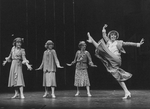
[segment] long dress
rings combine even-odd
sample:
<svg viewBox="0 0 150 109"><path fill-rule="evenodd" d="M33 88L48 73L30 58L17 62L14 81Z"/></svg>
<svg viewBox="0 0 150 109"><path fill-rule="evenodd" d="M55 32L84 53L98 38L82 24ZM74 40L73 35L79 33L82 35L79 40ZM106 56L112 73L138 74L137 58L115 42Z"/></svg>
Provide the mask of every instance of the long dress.
<svg viewBox="0 0 150 109"><path fill-rule="evenodd" d="M26 59L25 54L25 50L21 48L22 49L16 49L16 47L12 47L10 54L7 58L7 60L11 61L10 73L9 74L8 87L9 87L23 86L24 87L25 85L23 76L22 67L22 62L27 63L25 62L30 62Z"/></svg>
<svg viewBox="0 0 150 109"><path fill-rule="evenodd" d="M74 63L76 63L75 77L74 86L80 87L89 86L90 86L90 81L89 80L87 68L88 68L87 64L89 60L89 65L92 64L93 64L90 54L88 51L80 52L82 51L77 51L75 58L73 62Z"/></svg>
<svg viewBox="0 0 150 109"><path fill-rule="evenodd" d="M99 46L97 48L95 52L96 56L100 59L106 68L108 72L110 72L114 78L118 81L125 81L132 77L132 74L128 72L127 72L120 68L121 64L121 55L120 50L123 49L122 46L137 46L137 43L130 42L116 41L118 45L115 45L118 46L119 44L119 47L117 47L118 51L117 49L118 54L117 52L116 54L110 51L106 42L104 39L101 39L99 42Z"/></svg>
<svg viewBox="0 0 150 109"><path fill-rule="evenodd" d="M44 51L42 63L41 62L40 68L43 68L43 84L44 88L45 86L47 87L51 87L49 86L55 87L57 86L56 81L56 76L55 74L56 70L56 66L60 66L59 60L58 60L56 52L53 48L52 50L48 50Z"/></svg>

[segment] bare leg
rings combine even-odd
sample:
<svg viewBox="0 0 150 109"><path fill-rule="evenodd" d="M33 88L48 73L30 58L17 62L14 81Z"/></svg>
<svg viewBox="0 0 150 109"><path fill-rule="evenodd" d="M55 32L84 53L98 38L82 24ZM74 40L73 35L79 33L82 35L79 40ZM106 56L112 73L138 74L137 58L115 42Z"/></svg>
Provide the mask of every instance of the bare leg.
<svg viewBox="0 0 150 109"><path fill-rule="evenodd" d="M44 97L46 97L48 94L48 87L45 86L45 92L43 96Z"/></svg>
<svg viewBox="0 0 150 109"><path fill-rule="evenodd" d="M51 93L52 97L53 98L57 97L55 95L55 87L51 87L52 95Z"/></svg>
<svg viewBox="0 0 150 109"><path fill-rule="evenodd" d="M89 97L93 95L90 94L90 87L88 86L86 86L87 92L87 94Z"/></svg>
<svg viewBox="0 0 150 109"><path fill-rule="evenodd" d="M18 89L20 89L20 94L22 99L25 98L23 92L23 87L22 86Z"/></svg>
<svg viewBox="0 0 150 109"><path fill-rule="evenodd" d="M131 97L131 94L127 88L124 82L119 82L120 85L123 89L125 93L125 96L122 98L125 99L129 97Z"/></svg>
<svg viewBox="0 0 150 109"><path fill-rule="evenodd" d="M77 91L75 95L76 96L78 96L80 92L79 91L79 87L77 87Z"/></svg>
<svg viewBox="0 0 150 109"><path fill-rule="evenodd" d="M98 47L98 43L91 37L89 32L88 33L87 32L88 38L87 42L91 43L97 48Z"/></svg>
<svg viewBox="0 0 150 109"><path fill-rule="evenodd" d="M15 87L15 95L11 98L15 98L19 96L19 93L17 87Z"/></svg>

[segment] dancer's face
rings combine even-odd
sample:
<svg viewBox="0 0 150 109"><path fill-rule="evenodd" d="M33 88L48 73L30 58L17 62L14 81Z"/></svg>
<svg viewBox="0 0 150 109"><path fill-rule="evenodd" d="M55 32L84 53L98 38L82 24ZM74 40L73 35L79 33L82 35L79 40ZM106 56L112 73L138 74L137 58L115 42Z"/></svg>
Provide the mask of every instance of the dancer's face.
<svg viewBox="0 0 150 109"><path fill-rule="evenodd" d="M115 41L117 37L115 34L111 34L110 39L111 41Z"/></svg>
<svg viewBox="0 0 150 109"><path fill-rule="evenodd" d="M50 49L50 51L53 47L53 45L51 43L49 46L48 44L48 49Z"/></svg>
<svg viewBox="0 0 150 109"><path fill-rule="evenodd" d="M82 45L81 48L81 50L85 50L86 49L86 45Z"/></svg>
<svg viewBox="0 0 150 109"><path fill-rule="evenodd" d="M16 46L17 48L21 48L21 42L16 42Z"/></svg>

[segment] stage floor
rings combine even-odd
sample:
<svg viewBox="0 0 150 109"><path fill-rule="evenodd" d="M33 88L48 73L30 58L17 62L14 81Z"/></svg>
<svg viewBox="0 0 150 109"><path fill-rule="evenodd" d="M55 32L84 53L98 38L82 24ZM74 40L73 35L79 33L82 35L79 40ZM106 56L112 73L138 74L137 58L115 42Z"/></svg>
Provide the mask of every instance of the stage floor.
<svg viewBox="0 0 150 109"><path fill-rule="evenodd" d="M75 90L65 90L61 91L56 91L55 94L56 94L56 98L55 99L50 96L47 98L43 98L44 91L42 92L24 92L25 96L25 99L15 98L17 99L11 99L14 93L0 93L0 109L59 109L57 108L62 109L150 109L150 90L131 90L132 96L130 99L123 100L122 98L124 95L123 91L121 90L91 90L92 97L87 97L86 90L81 90L80 95L81 96L76 97L74 96L76 92Z"/></svg>

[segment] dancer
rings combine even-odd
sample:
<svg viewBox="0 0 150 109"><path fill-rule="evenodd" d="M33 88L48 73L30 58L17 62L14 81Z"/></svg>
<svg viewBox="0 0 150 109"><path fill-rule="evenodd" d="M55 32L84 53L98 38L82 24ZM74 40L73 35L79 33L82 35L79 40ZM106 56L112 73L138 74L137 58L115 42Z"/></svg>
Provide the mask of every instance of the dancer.
<svg viewBox="0 0 150 109"><path fill-rule="evenodd" d="M22 64L25 64L29 70L32 70L32 68L25 56L25 50L22 48L21 47L23 40L23 38L17 37L19 38L15 38L13 42L13 46L12 48L9 56L5 58L5 61L3 61L3 67L7 62L11 62L10 74L9 75L8 87L14 87L15 91L15 95L11 98L15 98L19 96L19 92L18 89L19 87L21 97L22 99L25 98L23 92L23 87L25 87L25 85L23 75L22 68Z"/></svg>
<svg viewBox="0 0 150 109"><path fill-rule="evenodd" d="M121 64L121 53L125 53L125 49L124 51L123 46L132 46L139 47L144 43L144 39L141 39L140 43L127 42L121 41L123 40L118 40L119 36L119 34L118 32L113 30L108 33L108 36L106 33L106 29L104 29L108 26L105 24L102 30L102 33L103 37L98 43L91 37L89 32L87 33L88 37L88 38L87 42L91 43L95 46L96 50L96 55L102 62L106 68L108 72L110 72L112 75L118 82L123 89L125 93L125 97L124 95L123 99L128 99L126 98L131 97L131 94L127 88L124 82L125 81L132 77L132 74L129 73L120 68Z"/></svg>
<svg viewBox="0 0 150 109"><path fill-rule="evenodd" d="M92 96L90 92L90 83L87 70L88 67L87 64L89 60L89 64L91 67L95 67L97 66L93 64L90 54L87 50L86 52L86 43L84 41L80 41L82 42L79 42L79 46L80 50L77 51L75 57L74 61L70 64L66 64L69 66L70 66L76 63L75 77L74 86L78 87L77 88L77 94L76 92L75 96L78 96L80 92L79 91L79 87L86 87L87 91L87 94L89 97Z"/></svg>
<svg viewBox="0 0 150 109"><path fill-rule="evenodd" d="M44 51L43 58L42 62L39 68L35 70L39 70L43 68L43 85L45 88L45 95L44 93L43 97L47 97L49 95L48 90L50 86L51 88L52 94L51 92L52 98L53 98L57 97L55 95L56 79L55 75L56 69L56 65L58 68L62 68L64 67L60 66L59 60L58 60L56 52L53 48L54 47L54 43L50 40L48 40L45 45L45 48L48 50Z"/></svg>

